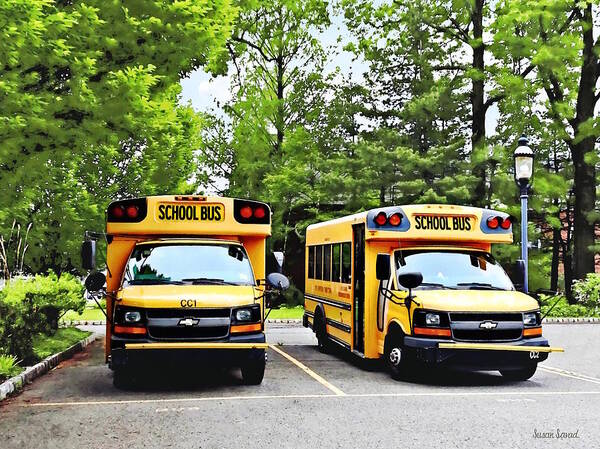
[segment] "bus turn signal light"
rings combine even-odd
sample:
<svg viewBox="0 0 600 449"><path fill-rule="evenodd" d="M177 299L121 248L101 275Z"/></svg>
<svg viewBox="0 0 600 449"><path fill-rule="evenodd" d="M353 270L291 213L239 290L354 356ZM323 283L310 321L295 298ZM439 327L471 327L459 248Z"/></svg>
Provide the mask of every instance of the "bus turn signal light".
<svg viewBox="0 0 600 449"><path fill-rule="evenodd" d="M401 214L395 213L388 218L388 223L393 226L395 227L399 226L402 220Z"/></svg>
<svg viewBox="0 0 600 449"><path fill-rule="evenodd" d="M497 229L499 225L499 218L497 217L492 217L487 220L487 224L488 228L493 229Z"/></svg>
<svg viewBox="0 0 600 449"><path fill-rule="evenodd" d="M246 219L250 218L253 214L251 207L247 206L240 208L240 213L241 217Z"/></svg>
<svg viewBox="0 0 600 449"><path fill-rule="evenodd" d="M444 337L451 337L451 330L442 328L422 328L416 327L413 329L415 335L433 336Z"/></svg>
<svg viewBox="0 0 600 449"><path fill-rule="evenodd" d="M146 333L146 329L145 327L133 326L127 326L115 325L114 329L114 333L117 334L126 334L145 335Z"/></svg>
<svg viewBox="0 0 600 449"><path fill-rule="evenodd" d="M230 331L231 334L243 333L254 332L258 332L262 330L262 324L260 323L254 323L256 324L236 325L232 325Z"/></svg>
<svg viewBox="0 0 600 449"><path fill-rule="evenodd" d="M511 227L512 223L510 217L504 218L500 226L503 227L501 228L507 230Z"/></svg>
<svg viewBox="0 0 600 449"><path fill-rule="evenodd" d="M379 226L384 226L387 222L387 215L383 212L379 212L374 219L375 223Z"/></svg>
<svg viewBox="0 0 600 449"><path fill-rule="evenodd" d="M542 334L542 329L541 327L537 327L535 328L525 328L523 331L523 337L534 337L541 336Z"/></svg>

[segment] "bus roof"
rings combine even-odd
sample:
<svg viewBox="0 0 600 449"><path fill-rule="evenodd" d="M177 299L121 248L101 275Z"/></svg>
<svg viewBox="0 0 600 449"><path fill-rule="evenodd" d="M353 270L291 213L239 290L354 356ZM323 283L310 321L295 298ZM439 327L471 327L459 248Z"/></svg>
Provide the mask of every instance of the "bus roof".
<svg viewBox="0 0 600 449"><path fill-rule="evenodd" d="M466 206L435 204L417 204L410 205L382 207L335 219L311 225L307 229L307 244L313 243L313 238L320 240L319 236L324 237L332 232L331 227L366 223L365 239L370 240L401 240L443 242L455 242L511 243L513 239L511 218L508 214L493 210Z"/></svg>
<svg viewBox="0 0 600 449"><path fill-rule="evenodd" d="M212 236L224 239L239 236L247 236L266 237L271 235L271 211L266 203L248 200L223 197L187 195L163 195L114 201L108 206L106 214L106 233L112 235L175 236Z"/></svg>

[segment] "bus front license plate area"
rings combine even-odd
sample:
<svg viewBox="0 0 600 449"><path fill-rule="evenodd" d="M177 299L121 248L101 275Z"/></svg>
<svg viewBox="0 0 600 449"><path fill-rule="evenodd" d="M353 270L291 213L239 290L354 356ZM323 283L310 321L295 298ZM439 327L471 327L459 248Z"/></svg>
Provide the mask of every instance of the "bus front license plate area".
<svg viewBox="0 0 600 449"><path fill-rule="evenodd" d="M156 209L156 220L160 222L222 222L225 218L225 209L223 204L215 203L202 203L198 204L180 203L160 203Z"/></svg>

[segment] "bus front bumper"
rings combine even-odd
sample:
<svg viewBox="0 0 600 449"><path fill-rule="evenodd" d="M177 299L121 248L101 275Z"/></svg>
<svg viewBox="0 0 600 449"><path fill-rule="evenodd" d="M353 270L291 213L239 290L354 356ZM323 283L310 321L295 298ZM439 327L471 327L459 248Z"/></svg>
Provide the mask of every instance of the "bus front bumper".
<svg viewBox="0 0 600 449"><path fill-rule="evenodd" d="M507 343L466 343L449 340L412 337L405 336L404 341L405 348L412 352L420 362L442 366L480 370L519 369L532 364L541 362L547 359L549 352L563 352L563 348L550 347L547 339L543 337L524 339Z"/></svg>
<svg viewBox="0 0 600 449"><path fill-rule="evenodd" d="M203 365L207 363L232 366L240 366L249 361L265 357L265 351L268 346L263 332L236 336L231 336L225 341L181 342L159 342L147 339L125 339L113 336L110 341L112 345L110 363L111 370L129 366L162 366L163 364L180 363L192 365Z"/></svg>

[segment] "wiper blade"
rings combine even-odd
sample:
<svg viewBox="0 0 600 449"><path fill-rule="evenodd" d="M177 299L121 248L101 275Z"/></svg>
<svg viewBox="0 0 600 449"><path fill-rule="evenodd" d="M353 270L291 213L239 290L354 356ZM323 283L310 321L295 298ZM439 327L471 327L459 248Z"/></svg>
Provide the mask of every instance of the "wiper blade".
<svg viewBox="0 0 600 449"><path fill-rule="evenodd" d="M180 280L183 282L189 282L193 284L208 284L229 285L237 285L237 284L223 280L224 279L212 278L199 277L197 278L187 278Z"/></svg>
<svg viewBox="0 0 600 449"><path fill-rule="evenodd" d="M443 289L455 289L454 287L448 286L440 283L422 282L419 286L419 287L423 286L432 287L437 287Z"/></svg>
<svg viewBox="0 0 600 449"><path fill-rule="evenodd" d="M130 285L147 285L166 284L183 285L183 282L181 281L162 279L135 279L127 281Z"/></svg>
<svg viewBox="0 0 600 449"><path fill-rule="evenodd" d="M469 282L465 282L467 283L458 283L457 286L471 287L473 289L485 289L496 290L500 290L504 291L505 289L495 286L489 283Z"/></svg>

